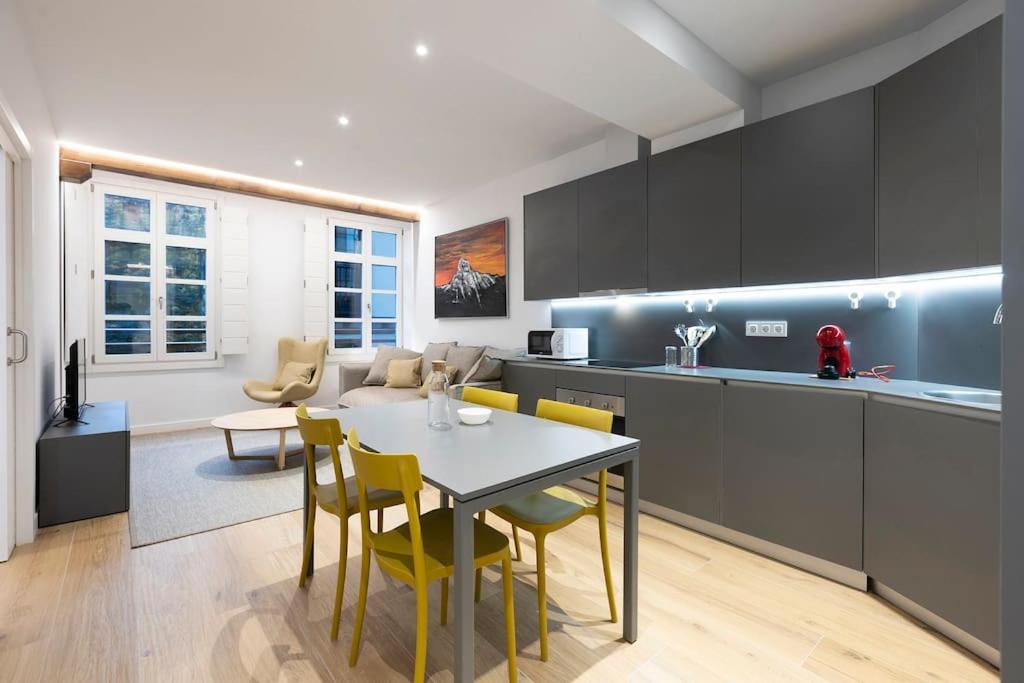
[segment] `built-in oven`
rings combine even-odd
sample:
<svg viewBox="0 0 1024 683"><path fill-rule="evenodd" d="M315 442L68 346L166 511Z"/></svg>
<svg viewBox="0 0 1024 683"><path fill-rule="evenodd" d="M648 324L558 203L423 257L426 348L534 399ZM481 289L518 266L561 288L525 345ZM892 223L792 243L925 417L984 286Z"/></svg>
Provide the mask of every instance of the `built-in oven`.
<svg viewBox="0 0 1024 683"><path fill-rule="evenodd" d="M556 388L556 401L607 410L613 413L612 432L619 435L626 436L626 406L625 397L591 392L560 388ZM623 487L623 465L618 465L608 469L608 486L621 491ZM598 480L598 472L583 477L584 479L596 484Z"/></svg>

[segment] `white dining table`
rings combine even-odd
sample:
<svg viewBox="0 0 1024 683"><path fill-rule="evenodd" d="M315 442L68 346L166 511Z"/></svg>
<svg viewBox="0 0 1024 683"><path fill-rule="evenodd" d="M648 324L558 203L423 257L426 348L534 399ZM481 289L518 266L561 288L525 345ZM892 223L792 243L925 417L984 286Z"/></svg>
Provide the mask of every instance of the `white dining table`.
<svg viewBox="0 0 1024 683"><path fill-rule="evenodd" d="M640 441L632 438L577 427L524 414L495 410L487 424L470 426L459 423L455 411L470 404L452 400L452 428L443 432L428 427L426 400L319 412L311 418L340 420L344 433L355 427L364 446L381 453L416 453L423 479L441 492L442 505L454 504L455 571L453 585L455 645L454 678L460 683L474 680L474 580L473 515L522 496L618 465L623 465L624 497L623 572L623 639L631 643L637 640L637 586ZM305 511L308 516L308 490L304 496Z"/></svg>

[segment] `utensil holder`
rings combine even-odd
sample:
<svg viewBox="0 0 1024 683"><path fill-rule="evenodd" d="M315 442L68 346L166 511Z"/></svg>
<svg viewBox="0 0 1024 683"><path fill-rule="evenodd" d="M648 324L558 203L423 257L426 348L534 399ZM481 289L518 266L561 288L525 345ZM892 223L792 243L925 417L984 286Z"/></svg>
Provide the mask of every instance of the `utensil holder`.
<svg viewBox="0 0 1024 683"><path fill-rule="evenodd" d="M680 353L679 366L686 368L696 368L699 364L699 348L683 346L679 348Z"/></svg>

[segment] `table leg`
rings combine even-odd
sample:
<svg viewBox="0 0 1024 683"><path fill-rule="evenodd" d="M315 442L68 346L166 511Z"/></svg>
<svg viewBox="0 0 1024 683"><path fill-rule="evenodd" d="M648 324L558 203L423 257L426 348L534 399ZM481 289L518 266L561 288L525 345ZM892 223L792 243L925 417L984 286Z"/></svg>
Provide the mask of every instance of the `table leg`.
<svg viewBox="0 0 1024 683"><path fill-rule="evenodd" d="M639 449L633 458L624 463L624 523L623 546L623 601L624 605L623 624L623 638L630 643L637 641L638 611L638 546L639 524Z"/></svg>
<svg viewBox="0 0 1024 683"><path fill-rule="evenodd" d="M303 461L303 508L302 527L303 539L305 536L310 512L310 496L307 460L304 456ZM310 541L309 562L308 566L307 576L312 576L314 571L315 533Z"/></svg>
<svg viewBox="0 0 1024 683"><path fill-rule="evenodd" d="M440 505L441 509L450 507L450 496L446 493L442 492L440 495Z"/></svg>
<svg viewBox="0 0 1024 683"><path fill-rule="evenodd" d="M233 442L230 430L224 429L224 434L226 442L227 452L230 460L235 460L236 458L235 452L233 446Z"/></svg>
<svg viewBox="0 0 1024 683"><path fill-rule="evenodd" d="M474 521L472 513L456 500L454 507L454 611L455 649L454 675L456 683L467 683L474 680L474 561Z"/></svg>
<svg viewBox="0 0 1024 683"><path fill-rule="evenodd" d="M286 456L286 437L287 429L281 429L280 431L279 448L277 459L277 470L283 470L285 466Z"/></svg>

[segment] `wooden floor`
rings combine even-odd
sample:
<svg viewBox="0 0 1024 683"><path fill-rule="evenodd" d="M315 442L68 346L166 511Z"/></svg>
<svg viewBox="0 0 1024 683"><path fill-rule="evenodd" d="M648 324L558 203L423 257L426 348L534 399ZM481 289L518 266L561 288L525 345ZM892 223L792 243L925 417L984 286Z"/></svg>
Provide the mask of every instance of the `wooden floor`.
<svg viewBox="0 0 1024 683"><path fill-rule="evenodd" d="M17 548L11 560L0 566L0 681L144 681L407 680L412 672L413 593L373 571L363 651L358 667L350 670L346 660L358 579L358 528L350 547L347 589L339 641L328 638L338 550L337 521L326 514L318 517L316 575L308 592L297 587L301 513L295 512L131 551L125 514L42 530L35 544ZM539 662L532 539L523 535L525 563L514 563L517 631L521 680L540 681L891 681L997 681L997 674L987 665L875 598L650 517L642 516L640 547L640 639L632 646L619 641L620 626L608 623L594 518L588 517L548 538L551 661ZM484 599L477 609L477 672L486 681L506 677L499 574L485 573ZM451 681L452 628L437 625L439 589L432 587L428 679ZM621 509L613 506L611 536L617 585L621 580ZM401 511L389 511L388 524L403 522ZM437 495L426 494L424 506L436 505Z"/></svg>

